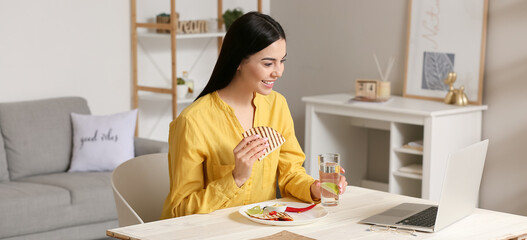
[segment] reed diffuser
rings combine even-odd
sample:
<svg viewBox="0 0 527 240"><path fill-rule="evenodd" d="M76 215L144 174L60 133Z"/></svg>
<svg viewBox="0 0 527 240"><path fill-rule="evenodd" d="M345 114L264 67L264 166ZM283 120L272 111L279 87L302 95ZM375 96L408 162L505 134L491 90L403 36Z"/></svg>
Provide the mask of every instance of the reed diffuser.
<svg viewBox="0 0 527 240"><path fill-rule="evenodd" d="M376 54L373 54L374 59L379 73L381 78L381 82L380 80L379 83L377 95L377 100L382 101L386 101L390 99L391 95L391 85L389 81L389 77L393 66L396 59L392 56L389 58L388 63L386 70L387 71L383 73L378 59Z"/></svg>

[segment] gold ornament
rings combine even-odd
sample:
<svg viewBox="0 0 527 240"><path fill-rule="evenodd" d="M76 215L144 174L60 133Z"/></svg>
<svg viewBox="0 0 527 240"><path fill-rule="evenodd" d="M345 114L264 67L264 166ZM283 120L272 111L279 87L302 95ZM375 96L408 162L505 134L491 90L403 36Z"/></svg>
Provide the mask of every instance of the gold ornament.
<svg viewBox="0 0 527 240"><path fill-rule="evenodd" d="M460 106L464 106L468 104L468 98L464 91L464 86L461 86L459 89L455 89L453 85L456 80L457 76L458 75L454 72L449 72L446 79L444 81L445 84L449 85L449 91L446 95L444 101L447 104L454 104Z"/></svg>

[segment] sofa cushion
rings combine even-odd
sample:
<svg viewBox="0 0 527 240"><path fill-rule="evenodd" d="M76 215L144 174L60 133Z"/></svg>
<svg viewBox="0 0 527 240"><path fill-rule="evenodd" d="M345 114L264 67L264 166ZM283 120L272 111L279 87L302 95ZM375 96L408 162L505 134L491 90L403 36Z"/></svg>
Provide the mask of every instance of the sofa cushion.
<svg viewBox="0 0 527 240"><path fill-rule="evenodd" d="M0 185L0 224L0 236L10 234L24 234L49 231L63 228L113 220L117 219L117 215L111 187L111 172L77 172L73 173L61 173L28 177L5 183ZM4 197L5 188L6 184L17 184L18 188L9 190L13 192ZM4 222L10 223L4 226Z"/></svg>
<svg viewBox="0 0 527 240"><path fill-rule="evenodd" d="M55 230L35 233L23 235L18 235L14 237L6 238L2 238L2 240L95 240L110 240L110 238L106 235L106 231L109 229L119 228L118 220L112 220L110 221L102 222L91 224L62 228Z"/></svg>
<svg viewBox="0 0 527 240"><path fill-rule="evenodd" d="M0 128L0 182L10 181L9 180L9 176L7 168L7 163L5 150L4 145L3 137Z"/></svg>
<svg viewBox="0 0 527 240"><path fill-rule="evenodd" d="M84 114L90 114L89 108L85 99L78 97L64 97L58 98L30 101L6 103L0 103L0 126L4 139L6 155L8 165L9 175L12 180L28 176L60 172L67 171L71 157L72 141L72 128L70 114L72 112Z"/></svg>
<svg viewBox="0 0 527 240"><path fill-rule="evenodd" d="M44 185L35 183L13 182L0 183L0 238L13 236L48 230L59 226L57 221L63 221L63 216L71 206L70 201L70 194L67 189L54 186Z"/></svg>
<svg viewBox="0 0 527 240"><path fill-rule="evenodd" d="M67 190L71 196L71 208L63 218L69 218L68 222L79 224L84 224L116 219L117 217L111 184L111 172L67 172L62 173L34 176L21 179L17 181L36 183L63 188Z"/></svg>

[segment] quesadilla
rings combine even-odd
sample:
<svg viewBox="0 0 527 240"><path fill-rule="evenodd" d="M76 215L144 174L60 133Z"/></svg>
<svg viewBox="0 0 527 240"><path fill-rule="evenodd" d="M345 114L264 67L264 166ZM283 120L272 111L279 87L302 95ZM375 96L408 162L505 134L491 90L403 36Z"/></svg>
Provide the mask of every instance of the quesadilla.
<svg viewBox="0 0 527 240"><path fill-rule="evenodd" d="M255 127L248 130L241 135L245 138L257 134L263 138L267 136L269 145L266 149L267 150L265 154L258 158L261 160L267 156L269 154L279 147L285 142L285 138L279 133L277 131L270 127L262 126L258 126L260 127Z"/></svg>
<svg viewBox="0 0 527 240"><path fill-rule="evenodd" d="M261 214L252 214L254 215L247 214L251 217L263 220L276 221L293 221L293 218L288 214L284 212L279 212L274 211L270 212L265 212Z"/></svg>

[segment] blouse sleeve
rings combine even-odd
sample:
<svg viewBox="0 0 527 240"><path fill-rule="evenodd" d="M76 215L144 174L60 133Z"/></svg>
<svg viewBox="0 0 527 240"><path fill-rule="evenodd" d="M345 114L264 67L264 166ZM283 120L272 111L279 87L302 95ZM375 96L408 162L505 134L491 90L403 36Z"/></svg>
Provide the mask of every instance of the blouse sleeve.
<svg viewBox="0 0 527 240"><path fill-rule="evenodd" d="M278 182L282 197L291 196L291 195L305 202L314 202L311 197L310 186L315 180L309 175L306 172L302 165L305 159L305 155L302 150L299 144L295 134L293 121L287 103L281 95L282 102L280 107L281 111L279 115L282 119L283 129L283 135L286 140L284 144L281 147L279 159L279 175Z"/></svg>
<svg viewBox="0 0 527 240"><path fill-rule="evenodd" d="M238 188L231 173L211 182L205 187L204 160L209 156L204 139L197 126L191 119L183 118L178 118L176 121L171 123L169 135L169 171L171 183L170 186L170 192L165 202L162 218L168 218L181 216L198 213L208 213L218 209L226 207L232 199L243 191L243 188Z"/></svg>

